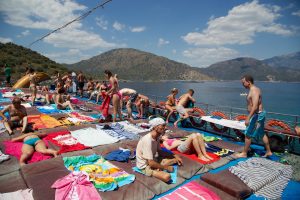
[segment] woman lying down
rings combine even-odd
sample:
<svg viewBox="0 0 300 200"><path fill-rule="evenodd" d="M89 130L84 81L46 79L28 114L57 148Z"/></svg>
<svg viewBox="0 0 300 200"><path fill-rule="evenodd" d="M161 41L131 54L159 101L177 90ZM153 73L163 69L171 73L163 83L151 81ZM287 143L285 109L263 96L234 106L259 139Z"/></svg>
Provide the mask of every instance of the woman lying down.
<svg viewBox="0 0 300 200"><path fill-rule="evenodd" d="M23 134L20 136L11 139L12 142L23 142L22 151L22 153L20 159L20 165L25 165L27 160L32 156L35 151L39 152L43 154L49 154L55 156L53 157L57 157L58 151L48 148L50 149L48 149L44 141L41 139L39 139L46 136L46 134L44 133L26 133L28 134Z"/></svg>
<svg viewBox="0 0 300 200"><path fill-rule="evenodd" d="M201 134L193 133L190 135L189 135L185 141L181 141L180 139L173 138L175 139L170 139L168 135L165 135L161 137L164 147L168 149L168 150L172 150L176 149L180 152L186 154L190 154L194 152L192 151L196 151L198 158L204 161L208 161L213 160L207 153L205 148L205 144L203 138Z"/></svg>

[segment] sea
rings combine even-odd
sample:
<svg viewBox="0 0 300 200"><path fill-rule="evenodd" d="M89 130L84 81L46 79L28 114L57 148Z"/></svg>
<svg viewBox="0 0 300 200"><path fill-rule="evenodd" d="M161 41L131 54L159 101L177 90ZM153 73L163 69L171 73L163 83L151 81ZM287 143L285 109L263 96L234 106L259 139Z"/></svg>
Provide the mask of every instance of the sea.
<svg viewBox="0 0 300 200"><path fill-rule="evenodd" d="M143 94L148 95L152 100L156 95L159 100L165 100L167 95L169 95L172 88L178 88L179 92L178 97L184 93L186 93L188 89L193 89L195 92L194 97L198 103L210 104L218 106L241 108L246 108L246 98L245 93L249 92L242 85L240 81L210 81L198 82L176 81L165 81L163 82L124 82L120 83L121 89L125 87L134 89ZM255 82L255 85L261 89L262 93L264 109L269 112L277 113L281 113L289 115L296 115L300 116L300 83L274 82ZM300 118L297 118L298 122L300 123Z"/></svg>

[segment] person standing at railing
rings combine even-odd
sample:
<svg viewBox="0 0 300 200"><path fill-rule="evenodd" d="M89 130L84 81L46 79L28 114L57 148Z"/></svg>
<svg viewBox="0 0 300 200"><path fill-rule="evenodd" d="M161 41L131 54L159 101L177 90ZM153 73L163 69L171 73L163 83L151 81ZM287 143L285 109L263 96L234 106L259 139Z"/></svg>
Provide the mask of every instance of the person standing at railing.
<svg viewBox="0 0 300 200"><path fill-rule="evenodd" d="M266 111L263 110L262 98L262 94L260 89L254 85L254 81L252 76L248 75L246 75L241 78L241 81L244 87L249 90L249 92L247 96L247 109L249 113L245 121L246 128L245 133L245 143L244 150L240 153L236 154L237 157L247 157L247 154L251 144L251 142L253 138L262 139L265 145L266 151L264 157L271 156L272 154L270 147L269 140L267 136L264 131L264 126Z"/></svg>

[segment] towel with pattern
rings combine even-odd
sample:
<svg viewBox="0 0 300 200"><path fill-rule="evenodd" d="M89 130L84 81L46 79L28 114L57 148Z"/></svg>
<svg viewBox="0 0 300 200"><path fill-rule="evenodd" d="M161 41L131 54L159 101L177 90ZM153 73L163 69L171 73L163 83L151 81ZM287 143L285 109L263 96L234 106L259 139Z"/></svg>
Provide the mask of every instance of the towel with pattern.
<svg viewBox="0 0 300 200"><path fill-rule="evenodd" d="M77 112L70 112L72 113L68 113L69 117L78 119L78 123L79 121L84 122L91 122L96 120L95 118L85 115L82 114Z"/></svg>
<svg viewBox="0 0 300 200"><path fill-rule="evenodd" d="M82 171L86 172L89 176L91 182L93 182L94 186L101 191L111 191L128 184L132 183L135 179L135 175L130 174L107 161L99 155L94 154L89 156L83 156L63 157L64 164L68 170L73 171Z"/></svg>
<svg viewBox="0 0 300 200"><path fill-rule="evenodd" d="M51 128L57 127L62 125L59 121L52 117L48 115L42 114L40 115L29 115L28 118L28 123L31 124L32 124L33 129L36 130L42 129Z"/></svg>
<svg viewBox="0 0 300 200"><path fill-rule="evenodd" d="M43 139L48 140L57 146L60 147L59 154L63 153L81 150L88 148L84 145L78 142L78 140L71 135L70 131L66 130L57 132L51 133L50 133Z"/></svg>
<svg viewBox="0 0 300 200"><path fill-rule="evenodd" d="M290 165L286 165L276 162L263 158L251 158L245 161L240 162L235 166L230 167L229 171L237 176L247 185L254 191L257 196L261 196L268 199L280 199L281 196L284 189L287 185L292 176L293 170Z"/></svg>
<svg viewBox="0 0 300 200"><path fill-rule="evenodd" d="M117 123L115 124L110 125L111 129L103 129L104 126L97 125L96 128L101 130L105 132L109 135L120 140L127 139L132 139L130 140L138 139L139 137L139 136L131 132L129 132L123 129L123 127Z"/></svg>
<svg viewBox="0 0 300 200"><path fill-rule="evenodd" d="M211 200L220 200L219 196L209 189L201 185L194 181L192 181L178 188L174 191L170 193L163 196L164 197L159 198L159 200L171 200L188 199L192 199Z"/></svg>

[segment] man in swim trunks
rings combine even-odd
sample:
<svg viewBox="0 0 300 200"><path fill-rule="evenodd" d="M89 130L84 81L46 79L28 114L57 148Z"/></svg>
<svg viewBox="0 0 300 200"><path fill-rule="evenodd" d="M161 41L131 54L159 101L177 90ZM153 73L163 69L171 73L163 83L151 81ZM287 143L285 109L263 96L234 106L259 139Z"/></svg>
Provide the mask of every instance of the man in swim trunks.
<svg viewBox="0 0 300 200"><path fill-rule="evenodd" d="M21 99L18 97L14 97L12 101L12 104L6 107L0 112L0 116L2 117L4 121L4 125L10 135L14 133L13 132L12 129L18 127L22 126L22 131L20 132L24 133L28 124L27 119L27 115L26 108L22 105L21 104ZM4 115L7 111L8 112L10 117L10 119L9 119Z"/></svg>
<svg viewBox="0 0 300 200"><path fill-rule="evenodd" d="M159 142L159 137L165 133L166 124L164 120L160 118L155 118L149 121L149 123L153 130L139 140L136 150L136 166L147 176L152 176L166 182L170 181L171 177L168 172L173 172L174 168L170 165L177 163L178 165L182 165L182 159L178 155L174 155L174 158L169 159L165 159L168 155L167 153L161 150ZM156 156L158 152L158 157ZM166 170L167 172L163 171Z"/></svg>
<svg viewBox="0 0 300 200"><path fill-rule="evenodd" d="M269 140L264 131L264 126L266 111L263 110L262 97L261 90L257 87L254 85L254 81L252 76L248 75L246 75L241 78L241 81L244 87L249 90L249 93L247 97L247 109L249 113L245 121L246 128L245 133L245 143L244 150L240 153L235 155L238 157L247 157L247 154L251 144L251 140L254 138L261 140L261 137L265 145L266 151L264 157L271 156L272 154L269 143Z"/></svg>
<svg viewBox="0 0 300 200"><path fill-rule="evenodd" d="M82 98L83 96L83 92L84 84L86 79L82 72L83 71L80 71L77 78L78 82L79 94Z"/></svg>
<svg viewBox="0 0 300 200"><path fill-rule="evenodd" d="M180 117L175 123L174 121L174 126L177 127L178 122L182 121L183 120L188 118L189 116L188 112L189 112L193 110L192 108L188 108L190 102L194 103L196 102L194 98L192 97L194 93L194 91L193 89L189 89L187 93L182 95L179 99L179 101L176 106L176 111L179 113Z"/></svg>
<svg viewBox="0 0 300 200"><path fill-rule="evenodd" d="M129 97L128 102L127 100L126 106L128 114L128 118L132 119L133 121L132 112L132 108L133 102L134 104L137 99L139 94L138 94L136 90L128 88L124 88L119 91L122 95L122 97L126 97L125 96ZM123 102L121 102L121 108L122 110L122 106Z"/></svg>

